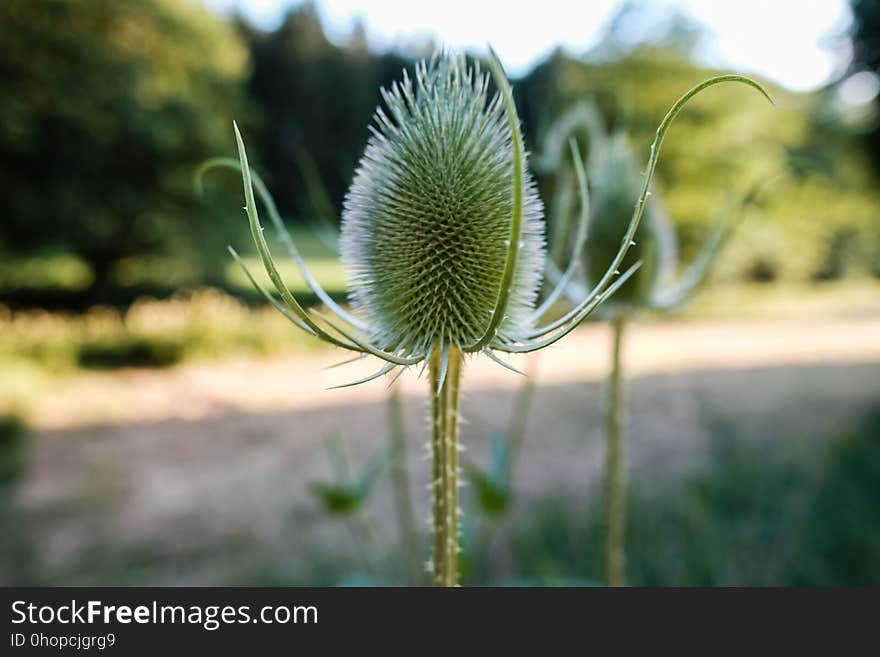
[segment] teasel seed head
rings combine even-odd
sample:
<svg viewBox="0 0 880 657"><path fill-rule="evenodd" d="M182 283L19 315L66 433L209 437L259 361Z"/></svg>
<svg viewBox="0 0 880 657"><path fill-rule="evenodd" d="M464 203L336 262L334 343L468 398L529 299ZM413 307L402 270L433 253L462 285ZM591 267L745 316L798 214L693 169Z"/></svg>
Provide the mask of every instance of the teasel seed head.
<svg viewBox="0 0 880 657"><path fill-rule="evenodd" d="M370 138L345 201L342 218L341 253L349 281L353 308L368 319L372 341L382 348L405 354L430 353L434 348L463 347L479 342L494 312L509 251L514 179L513 138L501 95L489 95L490 76L476 64L468 66L463 56L440 54L416 66L414 79L407 76L383 93L386 109L377 108ZM522 219L518 253L505 314L498 327L498 338L514 340L525 332L542 276L544 261L543 207L527 169L523 176Z"/></svg>
<svg viewBox="0 0 880 657"><path fill-rule="evenodd" d="M659 145L671 120L695 94L715 84L731 81L753 87L772 103L765 90L752 80L736 75L724 75L709 79L691 89L675 103L658 131L650 154L648 171L641 173L625 132L620 130L608 136L598 110L589 101L581 101L553 122L545 137L541 155L536 159L542 173L553 176L557 202L553 207L553 260L559 260L558 253L573 245L572 256L563 274L551 261L549 268L557 282L557 288L540 306L546 309L559 290L574 304L590 289L595 290L607 276L609 260L616 262L614 273L633 271L629 282L602 305L601 314L610 315L643 309L666 311L675 309L684 303L704 280L744 210L756 200L760 189L767 186L767 180L762 180L737 197L733 194L719 209L697 257L676 280L678 265L678 249L675 231L660 200L649 187ZM576 217L571 204L573 185L572 167L581 191L581 216ZM634 233L630 212L634 203L643 216ZM583 137L590 147L585 161L579 153L577 136ZM567 137L571 151L571 160L565 158L562 146ZM574 278L578 270L583 276L580 284ZM621 245L628 249L621 258Z"/></svg>
<svg viewBox="0 0 880 657"><path fill-rule="evenodd" d="M489 99L489 77L476 65L467 67L464 57L442 54L417 65L414 81L407 76L383 94L387 110L377 109L375 126L345 202L341 250L352 288L353 314L335 302L311 274L264 183L250 167L242 134L234 125L238 159L214 157L196 171L197 189L206 171L218 167L240 170L250 233L274 293L260 284L234 249L229 249L259 293L294 325L315 338L363 356L374 356L385 363L378 371L345 385L363 384L399 369L392 382L410 366L438 363L435 395L443 388L447 372L463 355L480 353L513 370L497 353L529 353L559 342L627 283L642 263L623 265L644 214L651 180L668 127L692 97L717 83L732 81L744 83L767 95L757 83L737 75L716 76L692 88L675 102L658 127L629 223L604 274L565 314L540 326L554 300L566 292L586 236L588 193L583 163L573 147L582 211L570 265L538 307L534 304L544 273L543 210L530 175L512 90L497 55L490 49L489 66L498 94ZM284 282L264 233L256 198L261 202L283 245L310 290L323 302L323 309L305 309Z"/></svg>

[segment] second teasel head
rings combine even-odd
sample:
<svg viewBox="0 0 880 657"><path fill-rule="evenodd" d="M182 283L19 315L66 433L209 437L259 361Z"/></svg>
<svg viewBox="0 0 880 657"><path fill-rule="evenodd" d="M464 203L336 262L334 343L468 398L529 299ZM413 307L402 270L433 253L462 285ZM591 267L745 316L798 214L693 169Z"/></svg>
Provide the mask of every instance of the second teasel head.
<svg viewBox="0 0 880 657"><path fill-rule="evenodd" d="M556 190L556 204L551 206L553 259L558 261L572 243L574 252L564 275L557 274L570 301L574 302L607 275L607 263L619 254L634 203L642 203L643 217L619 266L620 270L627 270L636 262L641 264L628 283L603 305L601 313L605 315L644 310L671 311L681 306L705 280L716 258L733 231L737 219L756 199L765 180L738 195L730 192L728 201L719 207L699 252L693 262L679 274L677 236L661 200L646 188L644 175L625 132L619 129L609 134L597 109L592 103L584 101L574 106L553 123L544 139L543 154L536 159L541 172L551 177ZM588 199L578 219L571 202L576 177L583 190L582 196ZM581 158L577 137L584 138L588 145L586 158ZM562 146L568 138L572 156L566 159ZM579 176L572 176L572 163Z"/></svg>
<svg viewBox="0 0 880 657"><path fill-rule="evenodd" d="M616 133L596 144L590 153L589 167L590 179L590 215L588 237L583 253L585 277L589 283L597 282L604 275L607 265L618 251L621 238L640 190L639 165L624 133ZM641 266L609 302L607 307L642 307L649 303L661 278L674 264L674 253L670 251L671 230L658 201L648 200L642 221L622 265L624 269L639 261Z"/></svg>

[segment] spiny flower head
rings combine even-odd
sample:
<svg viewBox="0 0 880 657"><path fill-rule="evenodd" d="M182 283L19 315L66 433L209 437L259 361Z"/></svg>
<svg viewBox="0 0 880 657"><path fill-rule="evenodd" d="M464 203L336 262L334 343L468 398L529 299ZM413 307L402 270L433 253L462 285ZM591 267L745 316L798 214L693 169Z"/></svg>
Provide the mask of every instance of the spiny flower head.
<svg viewBox="0 0 880 657"><path fill-rule="evenodd" d="M341 250L352 288L353 314L337 304L315 280L286 229L267 188L249 166L244 141L235 125L238 160L217 157L202 164L196 175L197 188L205 171L218 166L240 170L250 233L277 298L254 278L234 249L229 249L257 290L293 324L314 337L363 356L373 355L386 363L379 371L345 386L369 381L400 368L437 363L436 393L443 387L447 370L464 354L480 352L509 368L496 353L526 353L550 346L570 333L601 304L625 284L642 263L623 264L638 229L661 146L670 124L689 100L705 88L724 81L739 81L763 91L756 83L736 75L718 76L692 88L674 104L659 126L628 226L617 250L597 284L570 311L542 326L538 326L555 299L565 292L572 273L571 267L536 309L535 298L543 277L544 245L542 207L526 165L526 157L512 90L494 51L490 57L491 78L499 92L490 99L487 76L476 65L468 68L463 57L444 54L417 65L414 81L405 73L402 81L383 94L387 110L377 109L375 126L345 202ZM257 195L309 289L322 301L327 312L304 309L283 281L263 231L256 202ZM577 158L582 207L586 207L587 192L582 162ZM586 230L580 230L574 249L579 253Z"/></svg>
<svg viewBox="0 0 880 657"><path fill-rule="evenodd" d="M501 96L489 96L489 77L478 65L468 66L463 56L442 54L416 66L414 80L407 75L382 94L388 110L376 109L372 133L346 198L342 218L341 253L353 291L351 297L354 308L364 313L373 331L372 339L383 348L413 354L448 345L463 348L479 341L495 309L508 251L514 187L513 139ZM505 316L497 334L512 340L524 332L543 274L544 250L542 205L529 174L525 171L519 251Z"/></svg>

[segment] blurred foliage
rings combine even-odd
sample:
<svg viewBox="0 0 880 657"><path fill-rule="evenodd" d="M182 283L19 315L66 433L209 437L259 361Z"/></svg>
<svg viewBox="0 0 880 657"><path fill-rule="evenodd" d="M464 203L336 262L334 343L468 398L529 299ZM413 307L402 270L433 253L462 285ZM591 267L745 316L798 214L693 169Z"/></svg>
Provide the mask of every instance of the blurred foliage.
<svg viewBox="0 0 880 657"><path fill-rule="evenodd" d="M688 476L683 482L635 489L631 492L628 539L628 579L632 585L661 586L878 585L880 577L880 413L876 413L838 434L826 450L808 450L789 440L758 441L739 435L733 423L715 421L709 466ZM581 582L600 582L603 529L600 508L581 510L566 501L549 499L525 513L512 534L514 569L540 583L574 577Z"/></svg>
<svg viewBox="0 0 880 657"><path fill-rule="evenodd" d="M0 4L0 86L0 113L5 118L0 126L0 178L6 203L0 231L0 252L22 254L58 251L78 255L92 268L91 301L106 301L113 267L123 258L142 253L170 253L199 262L199 275L207 276L211 243L219 253L231 234L218 219L230 215L208 212L191 194L192 170L203 159L229 147L232 116L244 118L246 103L242 82L247 70L248 53L233 29L196 3L167 0L89 0L9 0Z"/></svg>
<svg viewBox="0 0 880 657"><path fill-rule="evenodd" d="M527 437L529 422L536 385L538 358L535 354L525 362L523 381L514 398L506 429L494 428L492 432L487 465L481 467L466 456L462 457L467 478L474 491L473 499L476 507L491 523L509 516L516 497L514 486L515 471L523 444ZM465 546L472 540L480 540L486 537L465 536Z"/></svg>
<svg viewBox="0 0 880 657"><path fill-rule="evenodd" d="M28 519L20 512L16 502L15 489L20 479L25 472L28 464L28 441L27 428L23 420L17 414L4 414L0 410L0 527L4 528L0 535L0 581L23 581L34 577L31 567L35 551L30 541Z"/></svg>
<svg viewBox="0 0 880 657"><path fill-rule="evenodd" d="M14 415L0 415L0 495L4 494L3 489L17 480L25 465L25 426L22 420Z"/></svg>
<svg viewBox="0 0 880 657"><path fill-rule="evenodd" d="M494 431L491 438L489 464L485 470L465 459L465 468L469 483L473 486L475 499L478 507L481 512L490 518L498 518L504 515L509 510L513 495L511 480L511 464L510 443L506 435L498 431Z"/></svg>
<svg viewBox="0 0 880 657"><path fill-rule="evenodd" d="M854 72L863 71L869 71L880 77L880 0L851 0L851 7L853 18L852 33L853 59L851 67ZM874 107L874 115L873 124L867 129L866 140L878 171L880 171L880 97L875 97L872 102Z"/></svg>
<svg viewBox="0 0 880 657"><path fill-rule="evenodd" d="M842 129L834 112L826 111L822 94L794 94L769 84L776 108L736 87L719 88L696 99L678 120L665 144L655 184L682 239L683 261L689 262L730 191L747 189L759 181L783 174L759 205L753 207L718 263L718 277L737 280L810 279L839 276L851 271L873 271L877 266L880 243L880 191L859 137ZM579 61L557 52L518 85L525 115L532 125L530 133L539 143L557 115L586 96L594 100L610 126L629 131L640 161L645 161L654 130L672 98L715 72L697 67L681 56L657 46L641 46L615 61Z"/></svg>
<svg viewBox="0 0 880 657"><path fill-rule="evenodd" d="M357 474L353 471L344 443L339 435L333 434L324 438L323 444L333 472L331 480L311 482L309 490L318 502L321 510L328 517L341 521L347 527L351 543L360 563L359 574L352 580L345 581L342 586L376 586L383 580L375 564L377 555L376 542L371 524L366 515L366 509L378 479L389 463L390 451L382 449L375 452L367 458Z"/></svg>
<svg viewBox="0 0 880 657"><path fill-rule="evenodd" d="M122 367L167 367L180 361L186 346L170 339L121 336L116 338L87 341L80 345L77 351L77 364L86 369L112 369Z"/></svg>
<svg viewBox="0 0 880 657"><path fill-rule="evenodd" d="M853 18L852 38L853 44L853 62L856 68L863 68L880 73L880 2L876 0L851 0L851 7Z"/></svg>
<svg viewBox="0 0 880 657"><path fill-rule="evenodd" d="M793 570L794 582L799 585L831 585L842 584L852 586L880 583L880 483L880 411L877 411L863 432L851 430L844 434L832 448L827 468L809 514L805 534L805 546L814 556L811 561L796 561Z"/></svg>
<svg viewBox="0 0 880 657"><path fill-rule="evenodd" d="M0 306L0 367L26 365L61 374L78 367L97 368L128 366L167 366L182 360L210 358L236 353L243 354L270 355L292 349L313 349L315 343L290 330L287 321L269 308L252 310L234 298L214 289L203 289L162 300L142 298L125 310L99 306L80 314L27 310L16 311Z"/></svg>
<svg viewBox="0 0 880 657"><path fill-rule="evenodd" d="M89 287L93 281L93 274L88 264L81 259L71 254L54 254L45 256L7 258L0 262L0 292L49 288L66 291L78 291Z"/></svg>
<svg viewBox="0 0 880 657"><path fill-rule="evenodd" d="M368 50L362 27L357 27L342 47L332 44L325 35L314 4L307 2L288 12L281 25L271 32L262 33L242 23L241 30L251 49L253 70L248 84L249 92L263 111L263 121L256 140L248 138L266 169L266 180L282 213L298 215L315 213L307 201L306 186L298 161L302 153L307 153L319 171L335 208L340 208L342 197L350 182L355 165L369 135L368 128L374 110L381 98L378 88L390 85L411 62L396 54L377 55Z"/></svg>
<svg viewBox="0 0 880 657"><path fill-rule="evenodd" d="M331 516L349 516L360 512L369 499L378 478L388 463L389 455L384 449L372 455L366 462L356 477L353 473L344 446L338 435L332 435L324 439L324 448L332 467L334 475L331 481L313 482L310 487L311 492L320 503L324 512Z"/></svg>

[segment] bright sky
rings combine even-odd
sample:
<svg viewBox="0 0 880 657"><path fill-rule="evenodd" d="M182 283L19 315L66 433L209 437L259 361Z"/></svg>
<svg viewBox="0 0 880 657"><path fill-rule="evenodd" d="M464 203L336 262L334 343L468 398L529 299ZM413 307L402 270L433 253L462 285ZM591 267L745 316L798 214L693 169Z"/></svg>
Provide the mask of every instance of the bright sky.
<svg viewBox="0 0 880 657"><path fill-rule="evenodd" d="M527 3L514 0L318 0L319 11L330 38L343 39L357 18L365 22L372 47L384 50L432 35L438 43L457 48L484 51L486 43L492 43L512 75L522 74L559 44L576 53L584 52L595 43L620 0L535 0ZM680 7L709 29L710 38L700 56L707 65L760 74L793 90L813 90L825 84L847 61L846 45L834 42L847 28L850 18L847 0L646 0L646 4L661 7ZM264 28L274 27L295 0L206 0L208 6L221 11L237 6L254 22Z"/></svg>

